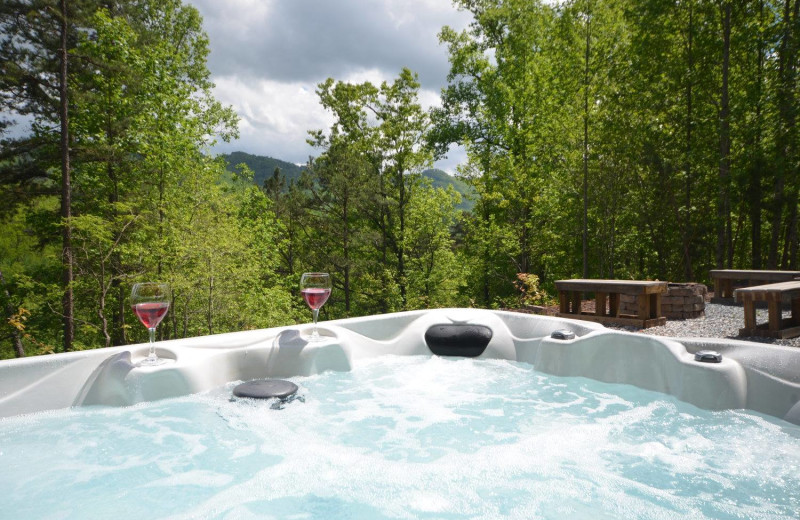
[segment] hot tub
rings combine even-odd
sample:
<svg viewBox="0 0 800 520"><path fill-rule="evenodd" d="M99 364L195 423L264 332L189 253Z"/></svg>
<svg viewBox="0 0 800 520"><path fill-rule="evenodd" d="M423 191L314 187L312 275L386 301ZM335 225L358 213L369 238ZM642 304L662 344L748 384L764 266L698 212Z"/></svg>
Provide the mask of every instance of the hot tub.
<svg viewBox="0 0 800 520"><path fill-rule="evenodd" d="M0 487L12 496L4 504L11 518L142 518L516 518L662 518L679 515L695 518L791 518L800 506L800 383L800 350L728 340L668 339L608 330L594 323L488 310L442 309L322 322L323 343L307 343L305 326L242 332L158 343L158 355L171 361L156 367L136 367L147 354L147 344L0 362ZM232 399L232 386L246 380L283 377L297 383L304 401L290 402L281 411L248 399ZM697 360L700 350L722 354Z"/></svg>
<svg viewBox="0 0 800 520"><path fill-rule="evenodd" d="M205 391L231 381L308 375L328 370L347 371L359 360L384 355L433 355L424 338L431 327L446 325L453 327L481 326L491 330L491 339L479 358L504 359L532 364L538 371L559 376L578 376L611 383L621 383L668 394L699 407L709 409L751 409L800 425L800 349L729 340L669 339L609 330L598 324L533 315L476 309L444 309L398 313L326 322L320 328L327 341L315 344L304 341L305 327L286 327L160 342L157 349L158 355L172 362L158 367L136 367L147 354L146 344L4 361L0 365L0 417L74 406L97 405L122 406ZM695 360L695 352L712 349L723 355L720 363L702 363ZM549 336L560 329L575 332L575 339L554 339Z"/></svg>

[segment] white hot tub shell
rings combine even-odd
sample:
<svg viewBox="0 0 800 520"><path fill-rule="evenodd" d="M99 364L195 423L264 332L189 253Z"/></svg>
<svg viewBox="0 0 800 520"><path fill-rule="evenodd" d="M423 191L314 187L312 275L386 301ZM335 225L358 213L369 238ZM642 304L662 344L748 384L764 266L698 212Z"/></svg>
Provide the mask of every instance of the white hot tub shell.
<svg viewBox="0 0 800 520"><path fill-rule="evenodd" d="M324 341L310 344L304 338L309 326L293 326L160 342L156 345L158 355L171 361L156 367L136 366L147 355L148 345L142 344L4 361L0 362L0 418L66 407L95 405L120 406L207 391L232 381L312 375L328 370L347 371L361 359L385 355L433 355L425 340L425 334L434 325L451 324L479 325L491 329L491 339L479 358L507 359L531 364L539 371L559 376L580 376L605 382L627 384L672 395L704 409L750 409L800 425L800 349L732 340L687 338L673 339L609 330L596 323L516 313L476 309L439 309L363 317L320 323ZM695 352L711 349L722 354L721 363L696 362ZM554 339L549 336L558 329L575 332L575 339Z"/></svg>

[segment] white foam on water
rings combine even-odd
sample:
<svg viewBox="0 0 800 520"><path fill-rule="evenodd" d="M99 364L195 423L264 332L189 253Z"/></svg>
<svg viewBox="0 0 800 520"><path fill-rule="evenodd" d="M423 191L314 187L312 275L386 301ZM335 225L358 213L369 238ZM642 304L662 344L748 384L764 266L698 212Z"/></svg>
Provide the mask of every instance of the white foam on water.
<svg viewBox="0 0 800 520"><path fill-rule="evenodd" d="M164 478L152 481L141 486L147 488L168 488L172 486L190 486L213 487L221 487L229 484L233 479L232 475L228 475L206 470L191 470L180 473L174 474Z"/></svg>
<svg viewBox="0 0 800 520"><path fill-rule="evenodd" d="M578 518L672 519L677 518L793 518L800 504L800 427L745 411L707 412L663 395L577 378L556 378L537 373L528 365L503 361L389 356L357 365L352 372L293 378L306 402L289 402L283 410L271 410L268 403L246 399L229 401L234 382L213 392L126 408L54 412L0 421L0 464L10 469L0 473L0 488L22 496L6 505L21 518L68 510L83 518L169 518L173 519L326 518L478 518L485 519ZM37 453L31 462L19 450ZM56 485L62 491L58 497L49 497Z"/></svg>

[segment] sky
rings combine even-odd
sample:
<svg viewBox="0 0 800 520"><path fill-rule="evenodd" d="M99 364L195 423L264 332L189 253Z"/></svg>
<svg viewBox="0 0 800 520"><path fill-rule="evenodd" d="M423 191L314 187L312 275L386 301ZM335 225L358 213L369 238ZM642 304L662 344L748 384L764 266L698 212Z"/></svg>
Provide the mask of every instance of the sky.
<svg viewBox="0 0 800 520"><path fill-rule="evenodd" d="M217 154L238 151L269 156L296 163L305 163L310 155L319 154L306 143L308 129L329 129L333 118L319 105L315 86L329 77L342 81L357 82L370 81L376 84L396 78L404 66L418 74L421 86L420 103L426 108L439 103L439 96L449 70L446 47L438 43L438 33L445 24L457 30L466 28L470 20L469 14L458 10L447 0L186 0L200 11L210 43L209 67L215 87L215 97L224 104L232 106L240 117L240 138L230 143L219 143L214 150ZM453 174L456 165L465 160L464 150L456 148L435 166Z"/></svg>

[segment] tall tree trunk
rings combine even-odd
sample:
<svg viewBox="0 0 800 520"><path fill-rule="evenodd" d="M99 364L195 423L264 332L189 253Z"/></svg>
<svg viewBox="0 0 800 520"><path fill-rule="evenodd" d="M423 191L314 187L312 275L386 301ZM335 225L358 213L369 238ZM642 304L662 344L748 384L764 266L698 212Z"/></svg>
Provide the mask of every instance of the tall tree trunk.
<svg viewBox="0 0 800 520"><path fill-rule="evenodd" d="M689 12L687 46L687 66L688 70L686 88L686 126L685 130L686 136L685 163L685 207L683 229L683 245L684 277L686 281L690 281L694 278L692 265L693 257L691 245L692 235L691 211L692 203L692 161L693 97L694 67L693 44L693 8L689 3Z"/></svg>
<svg viewBox="0 0 800 520"><path fill-rule="evenodd" d="M407 294L405 267L405 226L406 196L405 181L403 173L403 164L398 164L399 202L398 206L399 228L399 235L397 239L398 270L397 274L402 305L402 309L406 311L407 298Z"/></svg>
<svg viewBox="0 0 800 520"><path fill-rule="evenodd" d="M158 229L158 240L159 246L163 246L164 240L164 226L165 214L164 209L165 187L165 181L164 162L162 157L159 168L159 179L158 188L159 192L158 207L159 222ZM157 255L157 277L158 281L162 281L163 261L163 255L159 252ZM158 248L160 252L161 247Z"/></svg>
<svg viewBox="0 0 800 520"><path fill-rule="evenodd" d="M798 165L799 155L798 133L797 129L798 99L797 91L798 87L798 53L800 53L800 0L795 0L788 30L788 55L787 60L788 66L786 79L788 107L786 122L787 150L787 165L789 169L787 178L790 179L788 201L789 206L787 246L789 254L788 268L793 270L797 268L798 239L798 193L800 189L800 169Z"/></svg>
<svg viewBox="0 0 800 520"><path fill-rule="evenodd" d="M109 292L111 298L117 305L111 304L111 344L116 345L126 345L125 328L125 296L121 287L122 269L122 261L120 253L115 246L110 256L110 282L111 288ZM119 182L115 168L113 156L109 156L106 163L106 172L112 187L109 197L111 220L114 226L117 226L118 216L117 204L119 201ZM109 149L113 149L115 142L115 135L112 125L112 114L106 114L106 143ZM115 241L119 241L119 235Z"/></svg>
<svg viewBox="0 0 800 520"><path fill-rule="evenodd" d="M481 292L483 300L483 304L488 307L491 302L491 293L489 256L489 251L485 248L485 244L481 244L480 252L482 253L480 258L481 274ZM490 212L488 207L488 203L484 200L479 199L478 202L479 205L480 225L484 234L490 220Z"/></svg>
<svg viewBox="0 0 800 520"><path fill-rule="evenodd" d="M793 37L793 12L796 19L799 0L795 0L794 7L792 0L784 0L781 41L778 47L778 79L777 98L779 119L776 140L776 155L777 163L775 180L773 188L773 202L772 225L769 256L769 267L774 269L778 266L779 243L782 226L783 212L785 205L785 185L787 174L791 172L792 150L795 146L791 139L794 132L794 117L793 96L795 87L793 83L794 79L794 49L796 44L792 41Z"/></svg>
<svg viewBox="0 0 800 520"><path fill-rule="evenodd" d="M751 171L749 187L750 205L749 204L751 225L751 247L752 269L762 269L762 256L761 245L762 237L761 233L762 221L762 198L761 181L763 174L763 161L760 150L757 150L758 155Z"/></svg>
<svg viewBox="0 0 800 520"><path fill-rule="evenodd" d="M379 216L380 220L381 240L380 246L381 256L381 272L380 277L383 287L388 287L389 280L386 274L388 265L388 255L389 227L388 200L385 183L386 184L385 174L380 171L380 166L376 166L376 171L378 171L379 181L379 196L380 212ZM389 312L389 304L387 291L383 290L380 293L380 299L379 304L381 313L385 313Z"/></svg>
<svg viewBox="0 0 800 520"><path fill-rule="evenodd" d="M768 269L777 269L778 265L778 253L783 207L784 178L783 167L779 165L776 171L776 177L773 185L772 206L772 225L767 265Z"/></svg>
<svg viewBox="0 0 800 520"><path fill-rule="evenodd" d="M616 218L617 212L612 210L609 218L610 232L609 248L608 271L610 279L615 279L616 239ZM618 196L619 192L617 188L618 184L616 174L613 178L612 201L612 208L618 208Z"/></svg>
<svg viewBox="0 0 800 520"><path fill-rule="evenodd" d="M789 198L789 212L787 228L787 236L785 249L787 250L787 259L784 268L790 270L797 270L798 236L797 230L798 224L798 195L796 191L793 191Z"/></svg>
<svg viewBox="0 0 800 520"><path fill-rule="evenodd" d="M722 72L720 98L719 127L719 162L718 185L717 218L717 234L716 267L721 270L727 262L727 267L731 268L732 261L730 209L729 189L730 183L730 115L728 82L729 78L730 43L731 27L731 3L725 2L721 7L723 39L722 58Z"/></svg>
<svg viewBox="0 0 800 520"><path fill-rule="evenodd" d="M521 238L520 242L521 248L521 254L518 268L519 272L530 273L532 269L531 254L531 234L530 227L531 217L530 198L526 195L521 221L519 225L521 232Z"/></svg>
<svg viewBox="0 0 800 520"><path fill-rule="evenodd" d="M114 345L127 345L127 340L125 322L125 312L127 308L126 303L126 294L120 280L116 279L112 283L116 297L117 308L115 314L115 320L114 327L116 338L114 341Z"/></svg>
<svg viewBox="0 0 800 520"><path fill-rule="evenodd" d="M102 270L99 283L100 289L100 298L98 304L97 314L101 324L101 332L104 338L106 348L110 347L112 343L112 338L109 331L108 320L106 314L106 295L107 293L105 289L105 270L101 268Z"/></svg>
<svg viewBox="0 0 800 520"><path fill-rule="evenodd" d="M214 278L213 274L210 274L208 280L208 287L207 310L207 320L208 334L211 335L213 334L213 304L214 282ZM211 263L209 260L209 271L211 271Z"/></svg>
<svg viewBox="0 0 800 520"><path fill-rule="evenodd" d="M582 242L582 270L583 278L589 278L588 257L588 179L589 145L588 135L589 127L589 94L590 72L591 36L591 6L586 11L585 45L584 54L584 70L583 85L584 89L583 110L583 189Z"/></svg>
<svg viewBox="0 0 800 520"><path fill-rule="evenodd" d="M71 172L70 167L68 103L68 33L67 0L60 0L60 18L59 82L60 149L62 178L61 189L61 208L60 215L62 219L62 281L64 292L62 303L63 325L63 348L65 352L73 350L74 334L74 300L72 283L73 279L73 260L71 222Z"/></svg>
<svg viewBox="0 0 800 520"><path fill-rule="evenodd" d="M749 191L750 201L751 237L751 256L753 269L762 269L761 235L762 219L762 189L761 185L764 166L764 156L762 148L762 96L764 65L764 38L759 37L757 52L755 122L754 140L750 148L754 151L755 155L750 175ZM759 28L764 26L764 0L759 1Z"/></svg>
<svg viewBox="0 0 800 520"><path fill-rule="evenodd" d="M350 317L351 304L350 273L350 237L349 214L349 208L348 203L349 199L346 194L343 200L343 220L344 224L343 235L344 277L344 281L345 317Z"/></svg>

